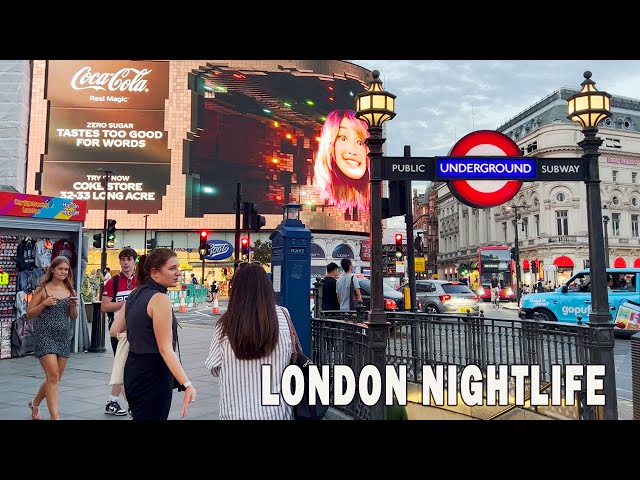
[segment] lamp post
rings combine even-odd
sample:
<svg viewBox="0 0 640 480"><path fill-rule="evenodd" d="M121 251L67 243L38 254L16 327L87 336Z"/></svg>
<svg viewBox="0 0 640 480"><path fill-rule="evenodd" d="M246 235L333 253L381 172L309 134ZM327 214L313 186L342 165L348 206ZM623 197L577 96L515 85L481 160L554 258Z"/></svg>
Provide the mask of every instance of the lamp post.
<svg viewBox="0 0 640 480"><path fill-rule="evenodd" d="M610 219L609 210L605 202L602 208L602 217L604 228L604 241L605 253L606 267L609 268L610 266L609 248L608 241L608 223Z"/></svg>
<svg viewBox="0 0 640 480"><path fill-rule="evenodd" d="M592 307L588 323L592 331L592 363L606 366L603 382L605 401L603 416L604 420L618 420L615 376L613 322L609 310L603 237L600 182L599 175L599 147L602 143L602 139L596 137L598 123L611 115L610 108L611 95L605 92L599 92L591 78L592 73L588 71L583 73L585 79L581 85L581 91L568 99L568 118L581 124L584 137L578 144L582 149L587 174L586 185L591 286L591 301Z"/></svg>
<svg viewBox="0 0 640 480"><path fill-rule="evenodd" d="M366 92L356 95L356 116L368 124L369 137L366 142L369 148L369 155L371 168L370 189L370 204L371 284L370 300L371 308L368 321L373 364L378 368L382 379L383 392L385 388L385 372L388 326L384 309L383 282L383 273L380 263L383 257L382 246L382 194L381 190L382 172L382 146L386 139L382 137L382 126L385 121L390 120L395 116L394 108L396 96L383 90L379 71L375 70L371 73L373 78ZM385 419L384 399L381 395L372 412L372 419L379 420Z"/></svg>
<svg viewBox="0 0 640 480"><path fill-rule="evenodd" d="M519 248L518 227L519 216L518 212L518 208L524 208L526 205L519 206L514 203L511 207L515 214L515 219L514 223L515 227L515 238L514 236L515 244L514 250L515 256L514 260L516 264L516 280L515 299L517 304L519 304L520 296L521 273L520 270Z"/></svg>

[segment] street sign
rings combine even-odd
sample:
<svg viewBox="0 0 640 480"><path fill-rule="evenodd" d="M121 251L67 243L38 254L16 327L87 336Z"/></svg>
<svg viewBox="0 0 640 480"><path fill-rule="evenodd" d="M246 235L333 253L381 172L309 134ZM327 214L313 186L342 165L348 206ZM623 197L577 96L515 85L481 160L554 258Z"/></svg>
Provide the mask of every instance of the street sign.
<svg viewBox="0 0 640 480"><path fill-rule="evenodd" d="M537 168L536 181L583 181L587 178L586 174L585 161L581 158L558 158L549 157L537 159Z"/></svg>
<svg viewBox="0 0 640 480"><path fill-rule="evenodd" d="M434 157L416 157L412 158L400 157L384 157L382 164L383 166L383 171L382 175L385 180L397 180L428 181L434 179Z"/></svg>
<svg viewBox="0 0 640 480"><path fill-rule="evenodd" d="M415 257L414 260L414 266L415 272L424 272L425 270L425 258L423 257Z"/></svg>
<svg viewBox="0 0 640 480"><path fill-rule="evenodd" d="M460 180L510 180L533 181L536 176L536 159L523 157L485 156L464 156L460 157L436 157L435 181Z"/></svg>
<svg viewBox="0 0 640 480"><path fill-rule="evenodd" d="M513 198L522 186L522 180L474 180L461 179L448 181L449 190L458 200L467 205L477 208L488 208L503 204ZM493 156L502 156L517 157L521 156L520 148L511 138L499 132L488 130L480 130L469 133L458 141L453 147L450 153L451 157L476 156L480 157Z"/></svg>

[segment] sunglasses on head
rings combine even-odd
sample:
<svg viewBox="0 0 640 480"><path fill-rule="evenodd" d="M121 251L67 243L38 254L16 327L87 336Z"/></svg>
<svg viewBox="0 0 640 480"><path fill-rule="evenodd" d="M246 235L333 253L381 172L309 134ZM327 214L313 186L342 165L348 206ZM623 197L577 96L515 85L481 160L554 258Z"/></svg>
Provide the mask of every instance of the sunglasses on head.
<svg viewBox="0 0 640 480"><path fill-rule="evenodd" d="M254 260L252 261L242 261L238 263L237 269L245 265L252 264L254 264L262 266L262 264L260 261Z"/></svg>

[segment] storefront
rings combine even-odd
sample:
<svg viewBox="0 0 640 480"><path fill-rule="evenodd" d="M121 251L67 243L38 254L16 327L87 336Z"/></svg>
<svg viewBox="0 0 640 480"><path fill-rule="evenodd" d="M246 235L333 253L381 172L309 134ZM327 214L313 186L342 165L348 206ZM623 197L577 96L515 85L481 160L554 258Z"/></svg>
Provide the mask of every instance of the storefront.
<svg viewBox="0 0 640 480"><path fill-rule="evenodd" d="M11 332L14 320L26 313L32 293L54 257L59 255L68 256L72 268L74 289L80 294L87 261L81 261L88 242L83 242L82 231L86 213L86 202L79 200L70 200L62 198L9 192L0 192L0 358L4 359L12 357ZM72 321L71 351L76 352L86 349L88 331L86 315L79 313L78 321ZM79 294L79 312L84 312L84 305Z"/></svg>
<svg viewBox="0 0 640 480"><path fill-rule="evenodd" d="M562 285L572 276L574 267L574 261L570 257L562 255L553 260L553 264L556 268L555 273L555 278L549 278L553 286Z"/></svg>

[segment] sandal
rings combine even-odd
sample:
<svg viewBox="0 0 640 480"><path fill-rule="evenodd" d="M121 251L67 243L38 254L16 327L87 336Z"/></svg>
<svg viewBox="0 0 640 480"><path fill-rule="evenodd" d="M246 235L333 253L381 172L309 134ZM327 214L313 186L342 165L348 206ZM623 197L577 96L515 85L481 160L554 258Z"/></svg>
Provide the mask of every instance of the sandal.
<svg viewBox="0 0 640 480"><path fill-rule="evenodd" d="M30 407L32 411L31 414L32 420L39 420L41 419L39 411L39 405L37 406L35 405L34 400L32 400L28 402L29 409ZM34 409L36 410L36 414L34 415L33 411Z"/></svg>

